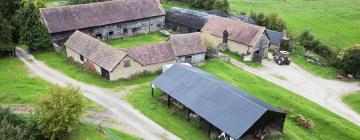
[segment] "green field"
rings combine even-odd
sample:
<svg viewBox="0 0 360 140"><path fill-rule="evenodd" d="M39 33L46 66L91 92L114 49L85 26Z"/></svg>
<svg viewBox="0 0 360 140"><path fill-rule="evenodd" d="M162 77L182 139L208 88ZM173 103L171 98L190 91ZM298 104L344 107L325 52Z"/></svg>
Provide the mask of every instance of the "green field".
<svg viewBox="0 0 360 140"><path fill-rule="evenodd" d="M37 77L33 76L26 68L24 64L19 60L15 58L0 58L0 69L1 67L0 74L0 104L30 104L34 103L37 99L39 97L46 94L51 84L42 80Z"/></svg>
<svg viewBox="0 0 360 140"><path fill-rule="evenodd" d="M287 108L290 112L287 117L285 125L285 139L360 139L360 133L358 133L359 127L352 123L346 120L314 103L285 89L242 70L230 64L225 63L218 60L213 60L204 65L202 69L234 85L271 104L275 107ZM202 131L198 128L187 123L184 117L180 117L172 113L173 111L167 109L166 105L158 99L161 93L156 93L156 98L151 98L150 92L151 88L149 87L143 87L134 90L132 94L128 95L127 99L134 107L138 109L144 114L165 128L184 139L206 139L206 132ZM312 130L305 129L304 127L298 125L295 118L296 114L302 114L305 118L309 118L313 120L315 124L315 128Z"/></svg>
<svg viewBox="0 0 360 140"><path fill-rule="evenodd" d="M343 101L348 105L354 110L358 113L360 114L360 91L356 92L355 92L347 95L343 97Z"/></svg>
<svg viewBox="0 0 360 140"><path fill-rule="evenodd" d="M40 60L46 63L48 66L58 70L63 73L75 79L83 82L101 87L108 88L118 88L127 86L137 84L143 83L149 81L156 76L156 74L143 76L134 78L129 80L122 80L112 81L112 82L102 79L100 75L96 74L92 74L91 72L87 70L78 63L73 62L69 61L64 53L57 53L53 51L47 51L49 52L44 52L36 54L35 53L35 58Z"/></svg>
<svg viewBox="0 0 360 140"><path fill-rule="evenodd" d="M132 37L120 39L107 40L106 43L110 45L115 48L125 48L139 46L156 44L162 42L164 42L168 39L159 32L153 32L153 33L138 35Z"/></svg>
<svg viewBox="0 0 360 140"><path fill-rule="evenodd" d="M289 32L295 37L305 30L310 30L314 35L314 36L330 46L334 49L339 48L344 48L352 46L353 44L360 43L360 0L229 0L231 8L235 9L237 12L244 11L249 14L251 10L260 12L268 13L275 12L281 15L285 20L287 24Z"/></svg>
<svg viewBox="0 0 360 140"><path fill-rule="evenodd" d="M103 128L103 132L100 132L97 125L89 123L82 123L73 130L70 134L70 135L65 137L64 140L139 140L141 139L134 136L132 136L123 132L118 131L110 128L104 127Z"/></svg>

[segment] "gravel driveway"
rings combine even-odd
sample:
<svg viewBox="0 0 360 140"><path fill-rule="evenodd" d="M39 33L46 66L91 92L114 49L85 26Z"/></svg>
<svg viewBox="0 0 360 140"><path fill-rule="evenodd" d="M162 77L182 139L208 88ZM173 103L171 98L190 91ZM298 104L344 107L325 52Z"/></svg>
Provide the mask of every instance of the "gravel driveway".
<svg viewBox="0 0 360 140"><path fill-rule="evenodd" d="M263 78L276 84L291 91L308 99L320 105L350 121L360 126L360 115L355 112L348 106L342 101L341 97L346 94L352 92L360 90L360 83L356 82L346 82L335 80L324 79L318 76L312 74L304 70L297 65L293 63L288 66L281 66L277 64L270 60L263 60L262 64L263 67L255 69L245 65L231 58L231 63L245 70Z"/></svg>
<svg viewBox="0 0 360 140"><path fill-rule="evenodd" d="M120 122L124 131L135 135L145 139L154 140L162 140L166 139L172 140L176 140L180 139L157 124L142 114L125 101L121 100L117 94L109 90L100 88L77 81L61 73L56 70L49 67L42 62L37 60L35 60L33 56L27 53L23 49L16 47L16 53L18 58L23 61L28 68L37 75L53 84L57 84L61 86L66 86L67 84L71 84L80 88L84 96L104 107L106 109L113 113L114 119L119 122Z"/></svg>

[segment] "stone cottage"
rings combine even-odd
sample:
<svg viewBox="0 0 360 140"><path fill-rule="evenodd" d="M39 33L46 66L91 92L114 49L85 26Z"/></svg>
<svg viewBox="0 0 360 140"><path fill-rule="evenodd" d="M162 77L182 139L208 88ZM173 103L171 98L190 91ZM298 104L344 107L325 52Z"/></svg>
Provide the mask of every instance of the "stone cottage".
<svg viewBox="0 0 360 140"><path fill-rule="evenodd" d="M205 60L206 48L204 42L201 37L199 32L194 32L196 33L179 34L171 35L169 41L170 44L173 50L176 57L176 62L179 63L188 63L193 65L194 66L198 66L203 64Z"/></svg>
<svg viewBox="0 0 360 140"><path fill-rule="evenodd" d="M104 79L112 81L120 79L125 79L140 73L146 72L155 72L162 69L163 65L172 64L179 62L183 62L182 59L189 60L184 62L189 62L194 65L199 65L204 62L206 49L203 42L201 41L200 34L196 33L181 35L172 35L170 41L153 45L140 46L122 49L115 49L99 40L79 31L75 31L64 44L67 56L77 62L78 62L94 73L100 74ZM192 37L194 40L194 45L190 45ZM189 43L181 43L177 41L185 41Z"/></svg>
<svg viewBox="0 0 360 140"><path fill-rule="evenodd" d="M267 29L266 30L266 31L270 39L270 46L269 48L277 50L279 49L283 50L287 50L287 48L289 44L289 40L291 40L287 37L286 32L286 30L282 31L284 32L279 32Z"/></svg>
<svg viewBox="0 0 360 140"><path fill-rule="evenodd" d="M164 27L165 25L165 13L159 0L113 0L115 1L110 1L95 3L65 6L50 8L41 8L40 11L41 17L43 22L46 26L50 35L51 35L53 42L57 44L61 44L65 42L72 33L76 30L78 30L101 40L119 38L156 31Z"/></svg>
<svg viewBox="0 0 360 140"><path fill-rule="evenodd" d="M180 8L174 7L172 8L166 12L166 24L167 28L171 29L171 30L183 33L199 32L201 30L205 23L206 23L208 14L191 10Z"/></svg>
<svg viewBox="0 0 360 140"><path fill-rule="evenodd" d="M222 50L228 50L244 56L244 61L252 61L261 62L261 59L267 56L270 41L264 27L259 26L250 24L237 20L215 16L210 16L201 31L202 36L208 47L217 49Z"/></svg>

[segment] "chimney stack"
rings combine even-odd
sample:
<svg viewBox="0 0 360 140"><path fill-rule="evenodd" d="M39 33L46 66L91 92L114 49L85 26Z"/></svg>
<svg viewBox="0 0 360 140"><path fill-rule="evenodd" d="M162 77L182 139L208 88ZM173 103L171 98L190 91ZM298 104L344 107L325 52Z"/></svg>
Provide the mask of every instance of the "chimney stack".
<svg viewBox="0 0 360 140"><path fill-rule="evenodd" d="M287 37L287 31L285 30L283 30L283 36L280 43L280 51L287 51L288 49L289 44L290 40L291 39Z"/></svg>

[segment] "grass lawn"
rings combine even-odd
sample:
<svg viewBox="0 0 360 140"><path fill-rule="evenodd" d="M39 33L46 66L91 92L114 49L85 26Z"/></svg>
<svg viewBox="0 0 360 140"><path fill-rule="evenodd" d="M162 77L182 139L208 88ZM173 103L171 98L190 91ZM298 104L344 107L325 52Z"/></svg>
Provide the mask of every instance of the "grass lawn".
<svg viewBox="0 0 360 140"><path fill-rule="evenodd" d="M248 66L255 68L260 68L263 66L259 63L255 63L252 61L243 61L243 56L237 54L229 51L226 51L222 52L222 53L227 55L236 60L243 63Z"/></svg>
<svg viewBox="0 0 360 140"><path fill-rule="evenodd" d="M40 60L44 62L49 66L60 71L65 74L77 80L94 85L101 87L108 88L114 88L118 87L118 88L126 86L135 84L139 84L147 82L156 77L156 74L143 76L134 78L129 80L120 80L111 82L109 81L103 80L100 75L96 74L93 74L89 71L85 69L79 64L74 62L70 62L66 57L64 53L60 53L60 54L53 51L47 51L49 52L44 52L36 54L35 53L35 58Z"/></svg>
<svg viewBox="0 0 360 140"><path fill-rule="evenodd" d="M94 124L88 123L82 123L73 130L70 134L70 135L65 137L64 140L139 140L141 139L134 136L109 128L105 127L101 128L103 129L103 133L98 130L98 126Z"/></svg>
<svg viewBox="0 0 360 140"><path fill-rule="evenodd" d="M19 60L15 58L0 58L0 69L1 67L0 74L0 104L32 104L39 97L46 94L48 90L52 85L49 83L38 78L39 77L32 76L23 63Z"/></svg>
<svg viewBox="0 0 360 140"><path fill-rule="evenodd" d="M308 0L229 0L231 8L235 9L238 12L243 11L250 13L251 10L256 11L261 11L267 14L273 12L280 14L286 21L290 34L297 36L298 35L305 30L310 30L314 35L314 36L330 46L334 49L341 48L346 48L360 42L360 20L360 1L358 0L314 0L316 1Z"/></svg>
<svg viewBox="0 0 360 140"><path fill-rule="evenodd" d="M203 66L202 69L228 82L237 87L241 88L255 96L276 107L281 107L290 110L285 125L285 139L360 139L360 133L358 133L359 127L348 121L312 102L287 90L265 80L242 70L230 64L217 60L212 60ZM184 139L205 139L206 133L198 128L193 126L186 122L184 117L180 117L172 114L172 111L167 109L166 105L159 100L160 93L156 93L156 98L151 98L150 92L151 88L149 87L142 87L133 91L133 93L127 96L128 101L136 108L140 110L144 114L159 124L180 137ZM305 118L309 118L313 120L315 124L315 128L310 130L298 125L295 118L296 114L302 114Z"/></svg>
<svg viewBox="0 0 360 140"><path fill-rule="evenodd" d="M291 61L295 62L298 65L302 68L316 75L320 76L324 78L330 79L334 79L339 72L340 74L339 70L336 69L332 67L328 66L321 66L311 63L307 61L306 60L304 56L298 55L291 55Z"/></svg>
<svg viewBox="0 0 360 140"><path fill-rule="evenodd" d="M343 97L343 101L348 105L354 110L358 113L360 114L360 91L356 92L355 92L347 95Z"/></svg>
<svg viewBox="0 0 360 140"><path fill-rule="evenodd" d="M153 33L138 35L132 37L120 39L107 40L106 43L116 48L125 48L139 46L156 44L162 42L164 42L168 39L159 32L153 32Z"/></svg>
<svg viewBox="0 0 360 140"><path fill-rule="evenodd" d="M69 0L43 0L44 4L48 7L52 7L66 5L67 4Z"/></svg>

